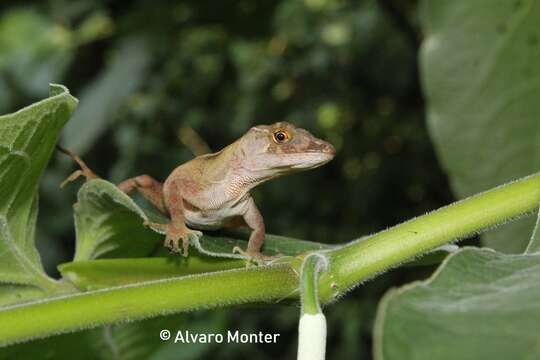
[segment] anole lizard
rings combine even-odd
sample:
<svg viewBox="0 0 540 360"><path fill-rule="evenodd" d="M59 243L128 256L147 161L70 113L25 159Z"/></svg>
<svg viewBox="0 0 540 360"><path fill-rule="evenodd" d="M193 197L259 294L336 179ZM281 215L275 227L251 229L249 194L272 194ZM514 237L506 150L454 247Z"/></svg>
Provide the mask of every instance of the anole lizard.
<svg viewBox="0 0 540 360"><path fill-rule="evenodd" d="M166 234L164 245L174 252L180 253L179 242L182 241L184 257L188 255L189 240L192 235L198 237L203 234L195 229L216 229L235 223L239 218L252 230L246 251L236 250L252 259L260 261L265 258L261 253L265 235L265 227L263 218L249 192L254 187L268 180L284 175L317 167L329 162L335 156L335 149L331 144L315 137L305 130L286 122L280 122L270 125L261 125L253 127L239 139L218 152L199 156L179 166L171 173L163 184L148 175L141 175L126 180L118 184L118 188L127 194L137 191L163 213L170 216L171 220L169 224L149 224L163 230ZM81 168L72 174L66 181L72 181L82 175L88 179L99 178L78 156L67 150L60 148L77 162Z"/></svg>

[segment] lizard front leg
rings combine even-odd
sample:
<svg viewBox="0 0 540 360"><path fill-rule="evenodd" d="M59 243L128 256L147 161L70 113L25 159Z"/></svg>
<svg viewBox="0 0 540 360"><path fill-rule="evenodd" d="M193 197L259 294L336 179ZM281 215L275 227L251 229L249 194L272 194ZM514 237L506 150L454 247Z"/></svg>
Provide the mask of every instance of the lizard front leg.
<svg viewBox="0 0 540 360"><path fill-rule="evenodd" d="M246 251L244 251L237 247L233 248L233 252L237 252L242 254L259 262L264 262L264 260L269 260L273 258L262 255L261 250L265 237L265 227L264 220L253 199L250 197L248 201L246 212L244 213L243 218L248 227L252 229Z"/></svg>
<svg viewBox="0 0 540 360"><path fill-rule="evenodd" d="M166 189L164 193L164 199L171 219L170 223L164 226L164 230L166 231L166 237L164 245L173 251L178 253L180 252L179 243L182 239L183 251L183 256L188 256L189 241L191 237L198 237L202 236L202 232L188 228L185 222L184 205L184 200L182 196L182 188L179 180L175 179L167 183L166 184Z"/></svg>

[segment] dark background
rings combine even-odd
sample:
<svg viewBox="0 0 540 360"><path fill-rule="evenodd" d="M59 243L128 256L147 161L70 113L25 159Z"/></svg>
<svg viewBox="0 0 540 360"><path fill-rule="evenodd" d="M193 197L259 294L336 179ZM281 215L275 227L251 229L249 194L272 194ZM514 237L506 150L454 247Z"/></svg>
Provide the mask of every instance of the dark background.
<svg viewBox="0 0 540 360"><path fill-rule="evenodd" d="M49 1L4 1L0 19L0 113L8 113L46 96L49 82L64 83L80 101L80 106L64 132L61 143L80 154L97 173L114 182L145 172L163 181L173 168L208 147L215 151L237 139L251 126L287 120L334 144L338 154L332 162L319 169L271 181L255 189L252 194L265 218L267 232L327 243L341 243L378 231L453 201L445 175L438 165L425 125L425 107L418 74L417 54L422 35L416 20L416 1L283 0L279 1ZM211 330L234 329L282 333L278 345L260 347L244 345L202 348L201 354L213 353L221 358L251 358L294 357L296 350L296 330L299 310L295 305L225 309L181 315L179 327ZM428 276L432 267L394 270L362 286L325 311L329 322L328 359L370 358L372 324L378 300L388 288ZM74 247L72 206L76 195L76 184L63 191L57 186L74 168L72 163L56 154L42 180L37 242L48 272L57 276L56 265L71 259Z"/></svg>

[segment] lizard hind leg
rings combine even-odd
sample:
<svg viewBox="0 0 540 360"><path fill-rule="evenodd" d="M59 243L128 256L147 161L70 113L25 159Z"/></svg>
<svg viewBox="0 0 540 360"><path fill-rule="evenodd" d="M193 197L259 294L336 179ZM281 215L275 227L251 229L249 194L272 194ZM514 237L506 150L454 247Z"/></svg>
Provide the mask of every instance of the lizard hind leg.
<svg viewBox="0 0 540 360"><path fill-rule="evenodd" d="M173 252L180 253L180 240L182 243L183 256L187 256L189 244L202 236L202 232L188 228L185 217L184 210L184 202L182 185L180 180L176 178L171 179L166 181L164 187L165 189L163 199L165 200L167 209L171 218L171 222L167 225L164 246L168 248Z"/></svg>
<svg viewBox="0 0 540 360"><path fill-rule="evenodd" d="M57 149L70 157L78 164L80 168L74 172L60 184L60 187L64 187L66 184L75 180L81 176L85 176L86 180L96 179L100 177L94 173L78 155L69 150L64 148L57 144Z"/></svg>
<svg viewBox="0 0 540 360"><path fill-rule="evenodd" d="M261 251L265 238L265 227L263 218L256 206L252 198L250 196L247 209L243 217L244 221L252 230L246 250L242 250L240 247L236 246L233 249L233 253L238 253L245 257L250 261L254 261L259 264L265 264L280 257L280 255L270 256L263 255Z"/></svg>

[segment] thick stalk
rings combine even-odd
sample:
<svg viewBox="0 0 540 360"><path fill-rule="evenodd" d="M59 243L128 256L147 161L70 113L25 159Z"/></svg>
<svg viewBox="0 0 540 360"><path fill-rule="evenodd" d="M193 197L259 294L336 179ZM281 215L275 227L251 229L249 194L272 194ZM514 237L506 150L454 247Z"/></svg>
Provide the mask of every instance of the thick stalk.
<svg viewBox="0 0 540 360"><path fill-rule="evenodd" d="M33 303L10 307L0 311L0 345L24 341L56 334L124 321L129 321L178 312L252 302L258 302L283 299L295 292L298 282L297 274L289 265L283 264L259 268L253 267L248 269L232 270L163 280L144 282L139 284L93 291L50 299Z"/></svg>
<svg viewBox="0 0 540 360"><path fill-rule="evenodd" d="M301 277L300 292L302 309L301 307L301 315L306 314L314 315L315 314L321 313L321 308L319 303L318 288L317 290L319 272L327 267L329 261L323 256L318 254L314 254L306 257L303 262L301 269Z"/></svg>
<svg viewBox="0 0 540 360"><path fill-rule="evenodd" d="M386 270L449 242L459 240L501 224L538 209L540 202L540 173L538 173L470 197L393 227L329 252L330 260L330 270L321 275L320 284L320 296L326 301L331 301L356 285Z"/></svg>
<svg viewBox="0 0 540 360"><path fill-rule="evenodd" d="M321 310L319 302L318 287L318 278L321 272L327 268L328 262L327 258L319 254L313 254L307 256L304 260L301 269L300 281L301 311L299 323L299 334L297 360L324 360L325 356L327 333L327 326L325 317Z"/></svg>

